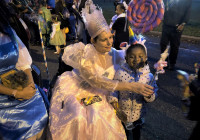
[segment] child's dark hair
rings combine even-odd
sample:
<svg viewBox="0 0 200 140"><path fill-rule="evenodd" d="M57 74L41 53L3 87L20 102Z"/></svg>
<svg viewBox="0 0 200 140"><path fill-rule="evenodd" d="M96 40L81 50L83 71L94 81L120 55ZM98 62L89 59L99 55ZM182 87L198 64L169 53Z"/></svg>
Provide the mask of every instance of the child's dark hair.
<svg viewBox="0 0 200 140"><path fill-rule="evenodd" d="M126 55L128 55L131 51L132 49L139 48L143 50L145 54L146 55L147 55L146 52L145 47L141 44L131 44L130 46L126 51Z"/></svg>

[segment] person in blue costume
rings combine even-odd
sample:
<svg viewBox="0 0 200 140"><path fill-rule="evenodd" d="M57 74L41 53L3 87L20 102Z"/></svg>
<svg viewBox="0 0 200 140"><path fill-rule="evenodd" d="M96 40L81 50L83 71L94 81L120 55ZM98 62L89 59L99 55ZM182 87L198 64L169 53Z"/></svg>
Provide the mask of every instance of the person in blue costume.
<svg viewBox="0 0 200 140"><path fill-rule="evenodd" d="M46 96L42 96L43 92L34 84L32 75L31 74L31 69L30 64L31 66L32 61L31 57L27 49L15 32L11 27L8 20L10 16L9 11L6 6L5 1L1 0L0 3L0 47L0 107L0 134L3 140L31 140L42 139L44 135L43 134L43 130L44 132L48 119L48 113L45 105L44 98ZM21 90L14 89L6 87L3 81L2 75L9 75L13 70L17 71L19 70L23 71L28 77L28 86L27 86Z"/></svg>

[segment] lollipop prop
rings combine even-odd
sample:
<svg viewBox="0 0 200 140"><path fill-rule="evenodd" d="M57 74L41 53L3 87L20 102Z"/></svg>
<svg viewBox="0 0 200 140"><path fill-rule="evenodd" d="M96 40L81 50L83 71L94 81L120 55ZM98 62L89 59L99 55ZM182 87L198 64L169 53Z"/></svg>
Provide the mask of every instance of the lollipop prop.
<svg viewBox="0 0 200 140"><path fill-rule="evenodd" d="M164 14L164 5L162 0L133 0L128 4L127 17L129 22L133 27L133 29L134 33L138 34L147 32L152 30L160 24L163 18Z"/></svg>

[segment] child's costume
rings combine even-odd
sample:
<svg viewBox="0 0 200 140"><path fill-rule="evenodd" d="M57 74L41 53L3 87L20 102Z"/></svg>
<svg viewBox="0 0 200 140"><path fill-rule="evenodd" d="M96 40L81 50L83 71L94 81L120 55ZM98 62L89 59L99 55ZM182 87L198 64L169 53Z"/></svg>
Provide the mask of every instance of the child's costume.
<svg viewBox="0 0 200 140"><path fill-rule="evenodd" d="M133 93L128 91L118 91L111 93L111 95L107 97L108 101L108 102L112 103L113 102L118 102L119 104L119 109L124 112L127 116L127 123L134 122L138 120L144 116L145 112L145 108L144 103L146 102L150 102L154 101L156 96L157 86L155 82L154 82L152 86L154 87L154 94L152 94L149 98L145 97L141 96L143 95ZM139 69L137 73L133 72L131 68L129 67L127 63L126 63L121 66L121 67L116 73L114 79L117 80L124 82L137 82L147 84L153 79L153 75L154 74L150 73L149 67L150 66L146 65L142 68Z"/></svg>
<svg viewBox="0 0 200 140"><path fill-rule="evenodd" d="M53 23L52 27L53 31L51 34L50 44L53 45L57 46L64 45L66 42L63 32L60 30L60 24L62 23L58 22L57 23Z"/></svg>

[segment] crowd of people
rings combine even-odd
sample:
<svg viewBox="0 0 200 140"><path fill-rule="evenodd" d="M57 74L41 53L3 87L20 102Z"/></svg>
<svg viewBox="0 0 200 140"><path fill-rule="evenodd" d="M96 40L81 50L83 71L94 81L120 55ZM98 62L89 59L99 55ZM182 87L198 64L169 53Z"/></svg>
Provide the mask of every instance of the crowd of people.
<svg viewBox="0 0 200 140"><path fill-rule="evenodd" d="M71 42L75 42L84 38L79 36L79 31L78 26L80 23L78 22L83 22L81 18L80 13L81 9L85 6L84 2L86 1L82 0L79 4L75 1L71 0L56 0L55 5L55 7L49 7L46 0L40 0L42 1L34 0L10 0L5 2L9 5L9 9L13 11L16 15L19 20L20 18L20 21L16 20L17 19L13 20L12 26L16 26L15 30L20 37L23 41L27 48L29 48L29 41L32 46L39 45L40 45L40 40L41 40L39 31L41 30L42 36L43 41L46 48L48 49L52 49L57 48L55 52L59 52L59 46L63 47L67 44L65 43L60 44L50 43L50 40L52 36L55 32L52 25L54 21L60 22L60 30L64 33L59 35L63 37L64 37L66 41ZM28 35L24 37L24 34L27 34L24 30L24 25L29 27L27 28ZM40 24L41 29L38 29L38 22L39 20ZM56 17L54 16L58 17L53 21L52 17ZM17 25L13 22L20 22ZM20 23L25 21L25 24ZM57 25L57 29L58 31L58 27Z"/></svg>
<svg viewBox="0 0 200 140"><path fill-rule="evenodd" d="M34 0L30 1L22 0L14 0L10 1L2 0L0 3L0 95L0 139L5 140L20 140L24 139L29 140L80 140L121 140L130 139L140 140L140 130L143 124L145 115L145 103L152 102L157 98L157 93L158 87L154 76L150 71L147 59L148 55L144 40L139 39L133 43L129 41L128 21L126 16L127 6L123 1L115 1L115 6L116 14L112 19L109 27L100 9L94 4L92 0L57 0L54 8L50 10L47 5L46 1L42 1ZM67 69L62 70L53 87L50 101L42 89L36 85L31 72L32 59L29 53L29 44L36 45L40 43L39 33L41 32L43 41L46 48L54 45L56 50L55 54L60 54L60 61L64 62ZM156 72L163 72L168 63L161 58L155 65ZM183 31L180 26L188 21L179 21L177 27L179 31ZM192 136L197 136L196 131L199 131L199 122ZM125 49L121 49L120 44L127 41ZM66 46L68 40L74 41L71 45ZM193 89L198 97L199 90ZM170 68L176 64L170 61ZM61 49L64 45L64 50L63 55ZM164 47L161 47L162 53L164 53ZM41 30L38 29L38 24L40 24ZM169 26L164 22L164 26Z"/></svg>

